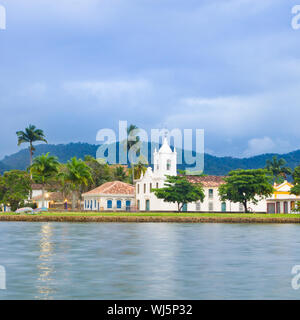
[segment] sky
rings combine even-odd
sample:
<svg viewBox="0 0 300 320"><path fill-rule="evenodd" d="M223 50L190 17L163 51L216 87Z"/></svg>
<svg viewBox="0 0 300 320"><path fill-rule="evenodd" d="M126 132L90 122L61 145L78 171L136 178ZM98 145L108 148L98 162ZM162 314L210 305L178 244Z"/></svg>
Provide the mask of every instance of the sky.
<svg viewBox="0 0 300 320"><path fill-rule="evenodd" d="M5 6L7 29L0 31L0 158L19 150L15 132L31 124L43 129L50 143L86 142L95 143L98 130L105 128L118 129L119 120L126 120L148 131L156 128L205 129L205 151L213 155L243 157L272 152L286 153L300 148L300 31L292 28L292 7L299 3L294 0L0 0L0 5Z"/></svg>

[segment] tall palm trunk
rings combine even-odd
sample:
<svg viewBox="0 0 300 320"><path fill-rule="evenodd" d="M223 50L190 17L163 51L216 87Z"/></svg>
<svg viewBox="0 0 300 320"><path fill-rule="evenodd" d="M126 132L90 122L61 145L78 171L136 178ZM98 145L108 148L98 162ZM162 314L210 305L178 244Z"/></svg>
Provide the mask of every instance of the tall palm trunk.
<svg viewBox="0 0 300 320"><path fill-rule="evenodd" d="M42 208L46 207L45 206L45 186L43 183L42 188Z"/></svg>
<svg viewBox="0 0 300 320"><path fill-rule="evenodd" d="M72 210L75 210L76 206L76 191L73 191L72 194Z"/></svg>
<svg viewBox="0 0 300 320"><path fill-rule="evenodd" d="M30 156L30 167L32 166L33 160L33 146L31 141L30 144L30 148L29 146ZM30 169L30 178L32 181L32 173Z"/></svg>

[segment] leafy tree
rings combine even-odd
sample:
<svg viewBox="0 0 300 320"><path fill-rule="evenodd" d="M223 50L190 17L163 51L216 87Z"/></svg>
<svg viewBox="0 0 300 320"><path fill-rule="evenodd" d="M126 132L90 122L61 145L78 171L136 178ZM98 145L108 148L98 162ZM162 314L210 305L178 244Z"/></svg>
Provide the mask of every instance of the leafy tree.
<svg viewBox="0 0 300 320"><path fill-rule="evenodd" d="M67 168L65 164L60 164L58 169L58 173L56 176L56 180L58 183L59 187L59 191L61 192L64 199L70 194L71 190L71 186L69 182L67 180Z"/></svg>
<svg viewBox="0 0 300 320"><path fill-rule="evenodd" d="M294 183L294 187L291 189L291 193L295 195L300 195L300 166L297 166L294 170L293 175L292 173Z"/></svg>
<svg viewBox="0 0 300 320"><path fill-rule="evenodd" d="M142 155L141 157L140 155L138 163L133 167L129 169L129 173L132 177L134 174L134 179L138 179L140 178L142 173L145 174L147 167L144 165L148 163L147 162Z"/></svg>
<svg viewBox="0 0 300 320"><path fill-rule="evenodd" d="M59 163L56 156L51 156L47 153L37 157L33 160L33 164L29 167L33 175L36 176L42 185L42 207L46 206L45 205L45 185L54 179L54 178L58 173Z"/></svg>
<svg viewBox="0 0 300 320"><path fill-rule="evenodd" d="M67 171L65 177L65 181L69 182L71 187L72 193L72 209L74 210L76 207L76 195L79 191L82 186L87 186L90 180L91 182L92 180L91 169L85 162L80 159L73 157L72 159L68 161L66 165Z"/></svg>
<svg viewBox="0 0 300 320"><path fill-rule="evenodd" d="M38 141L42 141L46 143L48 143L45 137L43 130L39 129L38 129L33 125L28 125L30 126L24 130L26 131L18 131L16 132L18 139L18 146L19 146L23 143L29 143L30 161L30 166L31 166L33 162L32 160L33 156L33 152L35 151L35 147L33 145L34 142Z"/></svg>
<svg viewBox="0 0 300 320"><path fill-rule="evenodd" d="M129 153L130 150L133 149L138 153L140 150L140 138L138 135L139 128L135 125L131 124L127 129L127 140L123 142L127 152ZM134 170L135 172L135 164L131 162L131 166L132 170L131 169L132 179L132 183L133 183L135 175ZM129 159L130 161L133 159Z"/></svg>
<svg viewBox="0 0 300 320"><path fill-rule="evenodd" d="M166 202L177 203L178 208L178 212L180 212L185 204L192 202L201 201L202 203L205 197L202 185L200 184L194 184L190 182L183 176L165 176L167 177L164 188L152 189L157 198L162 199Z"/></svg>
<svg viewBox="0 0 300 320"><path fill-rule="evenodd" d="M27 172L16 170L12 170L4 173L4 175L0 177L0 202L5 205L10 206L13 211L17 210L28 198L31 191L31 180L29 175Z"/></svg>
<svg viewBox="0 0 300 320"><path fill-rule="evenodd" d="M219 194L222 201L228 200L237 203L242 203L246 212L248 212L248 201L257 204L258 202L258 198L262 198L266 197L271 196L274 190L271 183L270 178L268 175L268 171L264 169L253 169L245 170L239 169L241 170L234 170L230 172L228 177L224 178L226 184L222 184L219 188Z"/></svg>
<svg viewBox="0 0 300 320"><path fill-rule="evenodd" d="M103 163L103 164L98 161L93 157L89 155L84 157L84 162L91 168L91 172L92 180L90 180L88 184L87 189L92 189L97 187L105 183L113 180L113 176L111 173L110 167L107 163Z"/></svg>
<svg viewBox="0 0 300 320"><path fill-rule="evenodd" d="M114 179L119 181L126 182L128 181L128 176L124 168L125 167L119 166L118 166L114 168L113 175Z"/></svg>
<svg viewBox="0 0 300 320"><path fill-rule="evenodd" d="M274 177L274 182L278 183L282 183L287 177L287 175L291 175L292 174L292 170L288 167L286 166L286 162L283 158L279 159L278 160L277 156L273 156L272 159L273 160L267 160L266 162L266 166L265 168L270 172L271 172Z"/></svg>

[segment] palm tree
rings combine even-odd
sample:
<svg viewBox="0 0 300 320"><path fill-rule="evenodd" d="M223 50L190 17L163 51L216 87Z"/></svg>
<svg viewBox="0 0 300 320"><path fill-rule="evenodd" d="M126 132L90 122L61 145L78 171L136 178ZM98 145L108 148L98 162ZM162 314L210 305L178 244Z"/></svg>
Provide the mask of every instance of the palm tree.
<svg viewBox="0 0 300 320"><path fill-rule="evenodd" d="M30 126L24 130L26 131L18 131L16 132L18 139L18 146L19 146L23 143L29 143L30 159L30 166L32 165L33 161L32 162L33 154L35 150L33 143L37 141L42 141L46 143L48 143L45 137L43 130L39 129L38 129L33 125L28 125Z"/></svg>
<svg viewBox="0 0 300 320"><path fill-rule="evenodd" d="M67 169L65 164L61 164L59 167L58 173L56 177L57 182L58 182L60 187L59 190L62 194L63 199L64 199L69 195L70 191L70 185L67 181Z"/></svg>
<svg viewBox="0 0 300 320"><path fill-rule="evenodd" d="M128 177L126 173L126 172L122 166L117 166L114 170L113 175L116 180L124 182L127 181Z"/></svg>
<svg viewBox="0 0 300 320"><path fill-rule="evenodd" d="M135 146L135 151L138 152L140 151L140 138L137 134L139 129L136 125L131 124L127 129L127 140L125 146L126 149L127 147L127 152L129 152L131 148ZM132 182L134 182L135 175L134 171L134 167L135 167L134 163L131 163L132 170ZM129 160L131 160L130 158Z"/></svg>
<svg viewBox="0 0 300 320"><path fill-rule="evenodd" d="M58 172L59 163L57 159L57 157L51 156L47 153L35 158L33 161L33 164L29 167L32 173L36 175L39 179L41 181L42 187L42 207L46 206L45 205L45 187L46 183L47 183L53 179Z"/></svg>
<svg viewBox="0 0 300 320"><path fill-rule="evenodd" d="M134 179L139 179L143 173L144 175L148 167L145 166L148 162L141 156L140 155L138 163L136 164L134 168L134 172L133 173L133 168L129 169L129 172L132 176L134 173Z"/></svg>
<svg viewBox="0 0 300 320"><path fill-rule="evenodd" d="M72 191L72 209L74 210L76 206L76 194L84 184L86 187L91 180L92 180L91 172L91 168L85 163L80 159L75 158L77 157L73 157L72 159L67 162L66 166L67 170L66 175L66 181L70 183Z"/></svg>
<svg viewBox="0 0 300 320"><path fill-rule="evenodd" d="M272 159L273 160L267 160L266 163L266 168L274 177L274 182L279 183L283 181L283 180L287 178L287 175L291 175L292 174L292 170L288 167L286 166L286 162L283 158L279 159L278 160L277 156L273 156Z"/></svg>

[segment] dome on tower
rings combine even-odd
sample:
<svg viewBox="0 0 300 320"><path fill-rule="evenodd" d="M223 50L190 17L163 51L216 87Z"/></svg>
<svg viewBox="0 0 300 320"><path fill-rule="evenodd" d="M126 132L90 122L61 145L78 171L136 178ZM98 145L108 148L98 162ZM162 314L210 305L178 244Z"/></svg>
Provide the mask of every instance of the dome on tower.
<svg viewBox="0 0 300 320"><path fill-rule="evenodd" d="M167 138L164 138L164 141L162 146L159 150L159 153L172 153L172 151L168 143L168 142Z"/></svg>

